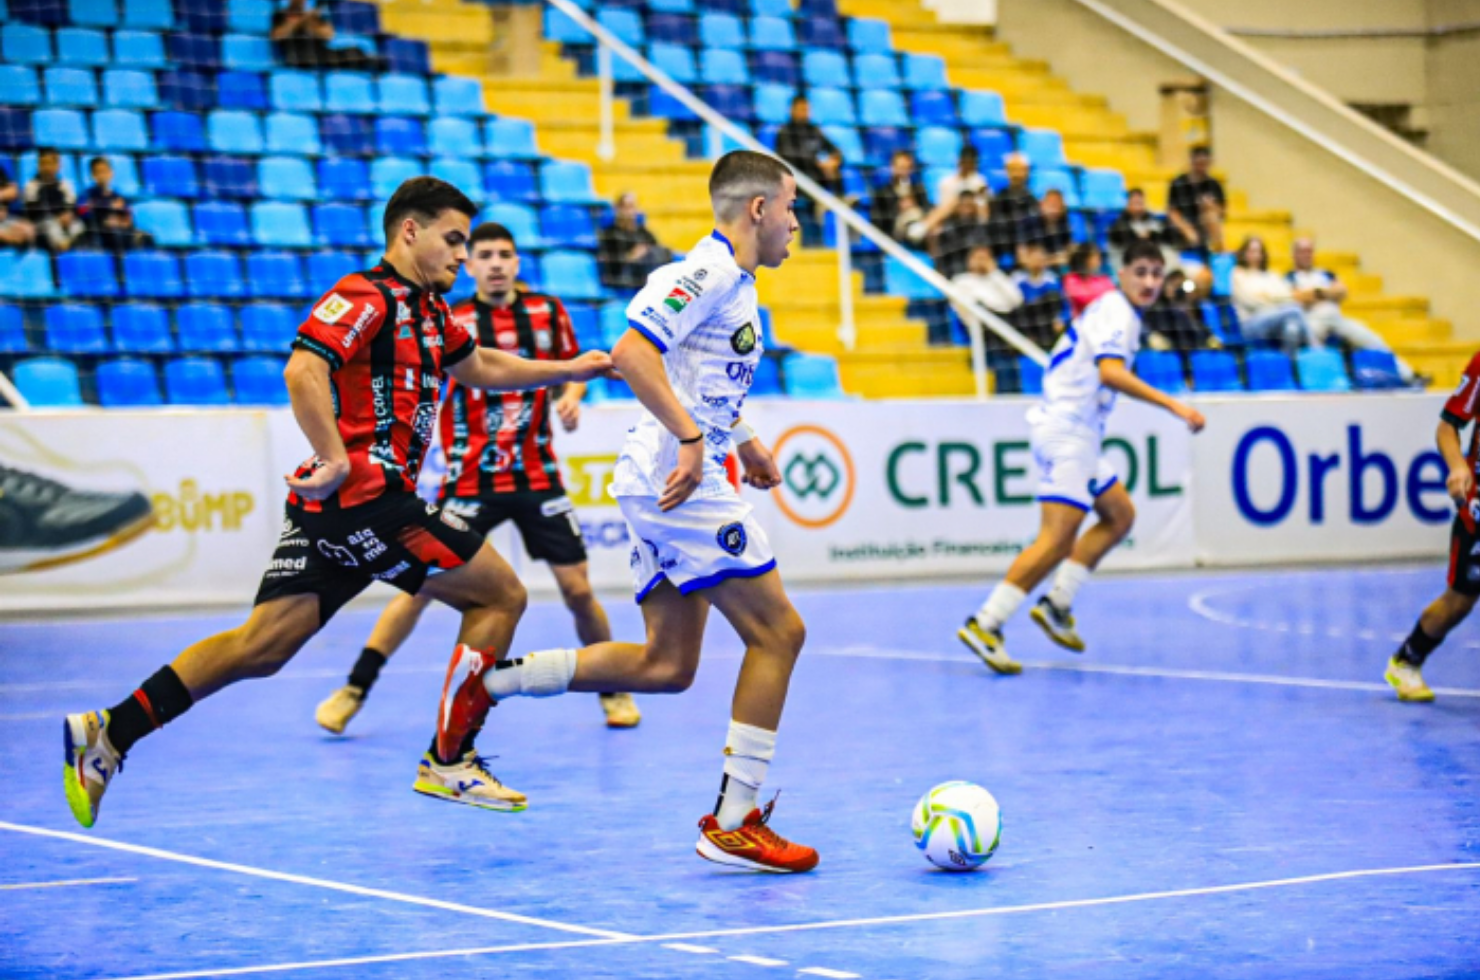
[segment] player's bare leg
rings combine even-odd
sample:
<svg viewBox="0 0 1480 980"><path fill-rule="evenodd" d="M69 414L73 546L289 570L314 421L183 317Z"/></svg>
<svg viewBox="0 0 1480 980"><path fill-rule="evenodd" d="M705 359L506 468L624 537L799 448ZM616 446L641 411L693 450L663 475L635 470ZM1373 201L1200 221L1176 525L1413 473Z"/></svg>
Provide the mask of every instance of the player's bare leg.
<svg viewBox="0 0 1480 980"><path fill-rule="evenodd" d="M1466 619L1476 604L1477 597L1463 594L1450 587L1423 610L1411 633L1389 662L1385 677L1396 690L1400 700L1422 702L1433 701L1434 694L1422 677L1421 669L1428 656L1442 643L1450 631Z"/></svg>
<svg viewBox="0 0 1480 980"><path fill-rule="evenodd" d="M415 628L422 614L432 601L428 595L413 596L398 592L384 608L346 682L316 708L315 720L325 729L340 735L363 705L365 699L387 661L403 644Z"/></svg>
<svg viewBox="0 0 1480 980"><path fill-rule="evenodd" d="M611 640L611 629L605 610L591 587L586 561L572 564L551 564L551 569L563 599L573 618L578 638L584 647ZM608 728L627 729L636 727L641 722L641 714L630 692L601 692L599 698Z"/></svg>
<svg viewBox="0 0 1480 980"><path fill-rule="evenodd" d="M1129 534L1135 519L1135 506L1126 490L1117 481L1094 498L1094 508L1098 521L1075 542L1071 556L1059 564L1052 589L1042 597L1031 611L1031 617L1056 644L1075 652L1084 652L1085 644L1077 632L1072 606L1079 590L1106 555Z"/></svg>

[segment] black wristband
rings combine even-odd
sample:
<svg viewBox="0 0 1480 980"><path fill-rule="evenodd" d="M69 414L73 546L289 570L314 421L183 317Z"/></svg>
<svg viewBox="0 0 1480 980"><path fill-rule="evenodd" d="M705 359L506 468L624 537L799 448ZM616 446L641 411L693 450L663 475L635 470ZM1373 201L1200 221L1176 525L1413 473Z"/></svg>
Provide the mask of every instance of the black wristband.
<svg viewBox="0 0 1480 980"><path fill-rule="evenodd" d="M703 433L701 433L689 439L679 439L678 442L681 445L686 445L700 442L703 438Z"/></svg>

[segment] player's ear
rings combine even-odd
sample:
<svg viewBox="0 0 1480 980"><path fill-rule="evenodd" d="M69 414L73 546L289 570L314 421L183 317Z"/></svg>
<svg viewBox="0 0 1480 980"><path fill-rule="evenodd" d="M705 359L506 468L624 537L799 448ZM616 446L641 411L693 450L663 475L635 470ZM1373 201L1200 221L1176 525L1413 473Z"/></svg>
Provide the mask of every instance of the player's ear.
<svg viewBox="0 0 1480 980"><path fill-rule="evenodd" d="M759 224L762 220L767 200L766 196L762 195L754 196L750 201L749 210L749 216L754 223Z"/></svg>

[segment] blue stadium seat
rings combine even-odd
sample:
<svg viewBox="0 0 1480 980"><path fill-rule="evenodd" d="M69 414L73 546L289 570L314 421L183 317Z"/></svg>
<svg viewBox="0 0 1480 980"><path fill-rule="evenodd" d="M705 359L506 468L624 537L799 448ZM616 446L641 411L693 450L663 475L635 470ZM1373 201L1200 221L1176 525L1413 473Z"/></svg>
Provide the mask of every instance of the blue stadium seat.
<svg viewBox="0 0 1480 980"><path fill-rule="evenodd" d="M545 253L541 259L543 288L559 296L574 299L601 299L605 292L600 281L594 256L588 253L568 250L558 250Z"/></svg>
<svg viewBox="0 0 1480 980"><path fill-rule="evenodd" d="M425 41L393 37L384 40L384 52L390 71L425 76L431 74L429 47Z"/></svg>
<svg viewBox="0 0 1480 980"><path fill-rule="evenodd" d="M165 382L168 402L172 405L224 406L230 404L224 373L219 362L211 358L186 357L170 360L165 366Z"/></svg>
<svg viewBox="0 0 1480 980"><path fill-rule="evenodd" d="M376 110L380 113L423 117L431 114L431 101L426 79L416 75L400 73L380 75L376 89Z"/></svg>
<svg viewBox="0 0 1480 980"><path fill-rule="evenodd" d="M784 394L782 387L779 358L770 356L763 356L755 367L748 397L756 397L775 396Z"/></svg>
<svg viewBox="0 0 1480 980"><path fill-rule="evenodd" d="M126 27L155 30L172 30L176 25L172 0L122 0L123 13L122 22Z"/></svg>
<svg viewBox="0 0 1480 980"><path fill-rule="evenodd" d="M196 238L203 244L232 247L246 247L252 243L245 209L239 203L220 201L207 201L195 205L194 212Z"/></svg>
<svg viewBox="0 0 1480 980"><path fill-rule="evenodd" d="M313 170L305 158L294 156L269 156L258 160L258 185L261 196L269 199L285 201L310 201L319 197Z"/></svg>
<svg viewBox="0 0 1480 980"><path fill-rule="evenodd" d="M163 404L154 367L149 361L133 358L120 358L99 362L96 373L96 389L100 406L107 408L130 408L159 406Z"/></svg>
<svg viewBox="0 0 1480 980"><path fill-rule="evenodd" d="M749 85L752 79L742 51L719 49L705 49L699 59L702 81L707 84L740 85Z"/></svg>
<svg viewBox="0 0 1480 980"><path fill-rule="evenodd" d="M605 4L597 12L596 21L629 46L640 49L646 39L643 23L640 14L635 11L615 7L610 4Z"/></svg>
<svg viewBox="0 0 1480 980"><path fill-rule="evenodd" d="M26 332L22 310L15 306L5 305L0 307L0 353L21 353L29 350L29 343Z"/></svg>
<svg viewBox="0 0 1480 980"><path fill-rule="evenodd" d="M1348 392L1353 387L1344 360L1340 351L1329 348L1307 348L1298 351L1295 356L1296 367L1300 385L1303 390L1323 392Z"/></svg>
<svg viewBox="0 0 1480 980"><path fill-rule="evenodd" d="M1240 377L1237 359L1232 353L1220 350L1199 350L1189 353L1191 368L1193 389L1201 393L1220 392L1238 392L1244 390Z"/></svg>
<svg viewBox="0 0 1480 980"><path fill-rule="evenodd" d="M61 358L49 357L38 357L19 362L14 367L12 378L16 386L32 407L71 407L83 405L79 374L72 362Z"/></svg>
<svg viewBox="0 0 1480 980"><path fill-rule="evenodd" d="M149 140L143 114L135 110L117 109L107 109L93 112L93 148L109 151L142 153L149 148Z"/></svg>
<svg viewBox="0 0 1480 980"><path fill-rule="evenodd" d="M626 303L618 301L604 304L599 312L601 338L599 343L590 345L602 349L611 349L629 329L626 314Z"/></svg>
<svg viewBox="0 0 1480 980"><path fill-rule="evenodd" d="M963 90L959 96L959 110L962 123L971 128L1001 128L1009 125L1005 113L1005 108L1002 96L995 92L971 90Z"/></svg>
<svg viewBox="0 0 1480 980"><path fill-rule="evenodd" d="M744 124L751 119L751 100L749 87L734 85L713 85L705 88L702 93L703 101L724 116L737 123Z"/></svg>
<svg viewBox="0 0 1480 980"><path fill-rule="evenodd" d="M225 32L228 27L226 4L217 0L195 0L177 5L177 12L181 22L181 29L204 34L219 34Z"/></svg>
<svg viewBox="0 0 1480 980"><path fill-rule="evenodd" d="M177 336L180 350L189 353L229 353L239 349L233 317L230 309L224 305L212 303L188 303L178 309L176 315Z"/></svg>
<svg viewBox="0 0 1480 980"><path fill-rule="evenodd" d="M239 109L257 112L266 112L270 105L263 74L257 72L237 71L226 71L217 76L217 107L225 109Z"/></svg>
<svg viewBox="0 0 1480 980"><path fill-rule="evenodd" d="M1396 357L1392 351L1379 349L1358 349L1351 352L1353 384L1358 388L1366 390L1405 387Z"/></svg>
<svg viewBox="0 0 1480 980"><path fill-rule="evenodd" d="M916 150L919 163L925 167L952 167L957 163L962 144L960 133L956 129L937 126L924 126L917 132L916 143Z"/></svg>
<svg viewBox="0 0 1480 980"><path fill-rule="evenodd" d="M291 113L275 112L267 115L265 122L265 149L269 154L317 156L322 152L318 126L313 116Z"/></svg>
<svg viewBox="0 0 1480 980"><path fill-rule="evenodd" d="M88 69L65 67L51 67L44 71L45 100L48 105L56 107L71 106L89 108L98 105L98 94L94 73Z"/></svg>
<svg viewBox="0 0 1480 980"><path fill-rule="evenodd" d="M1034 196L1040 198L1050 190L1056 190L1060 192L1069 208L1079 208L1081 204L1079 192L1073 174L1066 170L1038 168L1033 168L1030 178L1030 189Z"/></svg>
<svg viewBox="0 0 1480 980"><path fill-rule="evenodd" d="M370 75L356 72L329 72L324 79L323 104L325 111L358 114L373 114L381 110L377 103L374 83Z"/></svg>
<svg viewBox="0 0 1480 980"><path fill-rule="evenodd" d="M453 76L442 76L433 81L433 102L436 115L465 116L479 117L486 114L482 84L477 79Z"/></svg>
<svg viewBox="0 0 1480 980"><path fill-rule="evenodd" d="M517 118L499 118L490 120L484 125L484 146L488 156L501 159L537 159L540 155L537 145L534 127L530 121Z"/></svg>
<svg viewBox="0 0 1480 980"><path fill-rule="evenodd" d="M583 163L556 160L542 165L540 173L542 195L550 203L596 204L603 203L593 190L590 168Z"/></svg>
<svg viewBox="0 0 1480 980"><path fill-rule="evenodd" d="M920 91L927 90L945 90L949 88L944 59L938 55L910 53L903 53L903 84L907 89Z"/></svg>
<svg viewBox="0 0 1480 980"><path fill-rule="evenodd" d="M1216 297L1229 297L1232 293L1232 281L1233 269L1236 263L1236 255L1225 252L1213 254L1207 263L1213 276L1212 295Z"/></svg>
<svg viewBox="0 0 1480 980"><path fill-rule="evenodd" d="M168 64L161 35L157 33L131 30L119 30L113 34L113 64L121 68L153 70L166 68Z"/></svg>
<svg viewBox="0 0 1480 980"><path fill-rule="evenodd" d="M175 111L156 112L151 119L154 145L157 150L165 152L202 153L206 150L206 141L200 117L194 113Z"/></svg>
<svg viewBox="0 0 1480 980"><path fill-rule="evenodd" d="M51 351L68 354L96 354L108 351L110 346L103 324L100 306L63 303L50 306L45 311L46 348Z"/></svg>
<svg viewBox="0 0 1480 980"><path fill-rule="evenodd" d="M326 199L340 201L367 201L372 197L368 166L361 160L327 157L318 162L318 185L322 196Z"/></svg>
<svg viewBox="0 0 1480 980"><path fill-rule="evenodd" d="M537 215L533 208L526 205L510 202L500 202L487 206L479 216L479 222L494 222L502 225L513 235L517 245L522 250L535 249L542 246L543 240ZM528 262L528 255L523 260Z"/></svg>
<svg viewBox="0 0 1480 980"><path fill-rule="evenodd" d="M470 119L458 117L436 117L427 124L427 150L434 156L477 158L485 155L477 125Z"/></svg>
<svg viewBox="0 0 1480 980"><path fill-rule="evenodd" d="M248 199L258 197L258 191L254 168L250 160L241 157L223 156L206 157L202 165L202 189L205 195L217 199Z"/></svg>
<svg viewBox="0 0 1480 980"><path fill-rule="evenodd" d="M484 168L484 186L489 198L499 201L528 202L537 200L540 195L534 168L529 164L521 161L495 160L487 163Z"/></svg>
<svg viewBox="0 0 1480 980"><path fill-rule="evenodd" d="M654 118L675 120L692 121L697 119L696 113L670 94L656 86L650 86L648 96L648 114Z"/></svg>
<svg viewBox="0 0 1480 980"><path fill-rule="evenodd" d="M1032 358L1020 355L1016 359L1018 368L1019 384L1020 393L1026 395L1042 395L1043 385L1044 366Z"/></svg>
<svg viewBox="0 0 1480 980"><path fill-rule="evenodd" d="M403 182L414 177L421 176L423 172L420 164L411 159L392 157L383 157L373 161L370 167L370 177L373 197L388 199Z"/></svg>
<svg viewBox="0 0 1480 980"><path fill-rule="evenodd" d="M754 17L750 24L750 35L751 47L756 50L770 50L793 51L797 47L795 35L790 21L774 17Z"/></svg>
<svg viewBox="0 0 1480 980"><path fill-rule="evenodd" d="M115 306L112 312L113 348L121 352L158 354L172 352L174 348L168 313L163 307L150 303L130 303Z"/></svg>
<svg viewBox="0 0 1480 980"><path fill-rule="evenodd" d="M1126 198L1126 188L1123 176L1119 171L1106 169L1086 168L1081 175L1082 195L1083 206L1090 209L1120 211L1125 208Z"/></svg>
<svg viewBox="0 0 1480 980"><path fill-rule="evenodd" d="M307 261L307 281L314 286L326 286L337 282L347 275L360 271L365 267L358 253L342 251L316 251L309 254Z"/></svg>
<svg viewBox="0 0 1480 980"><path fill-rule="evenodd" d="M45 299L56 295L56 286L53 278L51 257L44 250L33 250L25 252L0 251L0 296L18 299Z"/></svg>
<svg viewBox="0 0 1480 980"><path fill-rule="evenodd" d="M865 127L879 127L906 128L914 125L900 93L890 90L865 90L860 95L860 120Z"/></svg>
<svg viewBox="0 0 1480 980"><path fill-rule="evenodd" d="M896 90L901 87L901 80L894 56L879 54L861 54L854 59L854 73L859 87L865 89L881 89Z"/></svg>
<svg viewBox="0 0 1480 980"><path fill-rule="evenodd" d="M1006 156L1014 151L1014 145L1010 133L1000 129L980 128L971 130L970 138L972 145L977 149L982 169L988 171L1000 169Z"/></svg>
<svg viewBox="0 0 1480 980"><path fill-rule="evenodd" d="M216 107L215 75L208 76L192 71L171 69L157 73L156 81L161 103L169 108L186 112L201 113Z"/></svg>
<svg viewBox="0 0 1480 980"><path fill-rule="evenodd" d="M0 26L0 57L6 63L33 65L51 64L54 60L51 32L36 26L11 22Z"/></svg>
<svg viewBox="0 0 1480 980"><path fill-rule="evenodd" d="M96 251L73 251L58 256L56 262L59 285L63 295L84 298L112 298L121 295L114 258L110 253Z"/></svg>
<svg viewBox="0 0 1480 980"><path fill-rule="evenodd" d="M374 35L382 32L377 6L373 3L360 0L338 0L328 5L328 16L337 32L344 33L366 35Z"/></svg>
<svg viewBox="0 0 1480 980"><path fill-rule="evenodd" d="M378 117L373 122L377 153L389 156L422 156L426 154L426 139L424 130L420 120L398 117Z"/></svg>
<svg viewBox="0 0 1480 980"><path fill-rule="evenodd" d="M228 0L226 7L226 18L227 30L234 33L264 35L270 33L274 4L269 0Z"/></svg>
<svg viewBox="0 0 1480 980"><path fill-rule="evenodd" d="M0 100L7 104L21 106L32 106L40 104L42 100L41 88L34 69L25 66L5 64L0 66Z"/></svg>
<svg viewBox="0 0 1480 980"><path fill-rule="evenodd" d="M691 48L675 44L655 42L650 47L648 56L656 68L681 84L692 85L698 80L698 72Z"/></svg>
<svg viewBox="0 0 1480 980"><path fill-rule="evenodd" d="M451 184L461 190L476 203L481 205L487 198L481 174L478 165L470 160L454 157L440 157L432 160L427 172L432 176Z"/></svg>
<svg viewBox="0 0 1480 980"><path fill-rule="evenodd" d="M833 399L846 397L841 384L836 358L823 355L794 354L786 358L784 366L786 394L796 398Z"/></svg>
<svg viewBox="0 0 1480 980"><path fill-rule="evenodd" d="M194 244L196 240L186 206L178 200L141 201L133 206L136 226L153 237L157 245L165 247L186 247Z"/></svg>
<svg viewBox="0 0 1480 980"><path fill-rule="evenodd" d="M37 146L32 125L32 114L29 110L0 107L0 150L7 152L31 148Z"/></svg>
<svg viewBox="0 0 1480 980"><path fill-rule="evenodd" d="M748 46L744 26L741 20L733 15L717 13L701 13L698 23L700 39L704 48L742 50Z"/></svg>
<svg viewBox="0 0 1480 980"><path fill-rule="evenodd" d="M780 86L795 89L801 82L801 72L795 53L780 51L761 51L753 53L751 69L755 82Z"/></svg>
<svg viewBox="0 0 1480 980"><path fill-rule="evenodd" d="M876 126L864 130L867 159L887 162L898 149L913 152L914 146L909 132L899 128L884 126Z"/></svg>
<svg viewBox="0 0 1480 980"><path fill-rule="evenodd" d="M331 247L370 248L376 243L367 230L363 208L350 204L321 204L313 209L313 220L315 235L322 243Z"/></svg>
<svg viewBox="0 0 1480 980"><path fill-rule="evenodd" d="M803 78L808 86L841 88L852 87L853 81L847 60L838 52L830 50L807 50L802 56L802 66Z"/></svg>
<svg viewBox="0 0 1480 980"><path fill-rule="evenodd" d="M276 351L285 352L289 349L298 329L299 319L291 309L285 305L270 303L255 303L241 308L240 325L242 349L249 351Z"/></svg>
<svg viewBox="0 0 1480 980"><path fill-rule="evenodd" d="M88 135L86 121L83 113L69 109L41 109L31 113L36 145L47 145L63 150L83 150L88 148L91 142Z"/></svg>
<svg viewBox="0 0 1480 980"><path fill-rule="evenodd" d="M694 0L648 0L648 9L653 12L669 14L694 14ZM649 33L652 34L650 17L649 22Z"/></svg>
<svg viewBox="0 0 1480 980"><path fill-rule="evenodd" d="M934 125L955 127L959 125L954 102L949 91L928 90L912 92L909 97L912 118L917 126Z"/></svg>
<svg viewBox="0 0 1480 980"><path fill-rule="evenodd" d="M1065 157L1061 135L1057 131L1040 129L1024 128L1019 135L1019 149L1027 156L1034 168L1066 168L1070 165Z"/></svg>
<svg viewBox="0 0 1480 980"><path fill-rule="evenodd" d="M754 86L754 118L762 123L774 125L784 125L790 118L790 104L796 93L794 89L779 84L764 83ZM814 110L813 122L816 118Z"/></svg>
<svg viewBox="0 0 1480 980"><path fill-rule="evenodd" d="M544 12L544 38L564 44L588 45L594 43L591 34L561 10L547 6Z"/></svg>
<svg viewBox="0 0 1480 980"><path fill-rule="evenodd" d="M595 307L584 303L565 304L577 345L582 349L605 349L601 334L599 316ZM4 327L0 325L0 336L3 336Z"/></svg>
<svg viewBox="0 0 1480 980"><path fill-rule="evenodd" d="M113 0L68 0L68 20L73 24L90 27L116 27L119 23L119 13Z"/></svg>
<svg viewBox="0 0 1480 980"><path fill-rule="evenodd" d="M8 0L8 3L0 4L0 13L18 20L45 27L59 27L68 23L69 14L66 8L66 0Z"/></svg>
<svg viewBox="0 0 1480 980"><path fill-rule="evenodd" d="M264 150L264 142L258 116L253 113L237 110L216 110L207 115L207 143L212 152L227 154L260 155Z"/></svg>
<svg viewBox="0 0 1480 980"><path fill-rule="evenodd" d="M238 299L247 296L241 265L235 253L221 250L201 250L187 254L184 261L187 292L191 298Z"/></svg>
<svg viewBox="0 0 1480 980"><path fill-rule="evenodd" d="M834 143L845 160L856 162L866 159L866 154L858 130L850 126L828 125L821 127L825 136Z"/></svg>
<svg viewBox="0 0 1480 980"><path fill-rule="evenodd" d="M304 300L311 298L310 285L305 278L298 256L291 252L271 251L258 251L247 254L247 279L249 296L261 299Z"/></svg>
<svg viewBox="0 0 1480 980"><path fill-rule="evenodd" d="M226 34L221 41L221 60L225 67L234 70L268 72L278 67L269 41L266 37L243 34Z"/></svg>
<svg viewBox="0 0 1480 980"><path fill-rule="evenodd" d="M884 266L885 292L890 295L899 296L909 299L938 299L939 295L934 287L918 276L898 260L891 256L886 256ZM926 265L934 267L929 255L915 251L914 256Z"/></svg>
<svg viewBox="0 0 1480 980"><path fill-rule="evenodd" d="M134 157L128 154L105 154L114 172L114 189L126 198L135 199L139 197L142 190Z"/></svg>
<svg viewBox="0 0 1480 980"><path fill-rule="evenodd" d="M848 43L839 19L835 17L824 17L808 16L799 20L797 33L800 46L806 49L840 49L848 47Z"/></svg>
<svg viewBox="0 0 1480 980"><path fill-rule="evenodd" d="M650 5L650 12L647 19L647 32L650 39L654 42L684 45L690 47L697 47L700 42L697 20L683 12L659 10L655 5Z"/></svg>
<svg viewBox="0 0 1480 980"><path fill-rule="evenodd" d="M551 241L558 242L565 247L581 249L595 249L597 245L597 235L595 225L588 210L583 207L556 204L545 208L540 219L542 237Z"/></svg>
<svg viewBox="0 0 1480 980"><path fill-rule="evenodd" d="M158 107L159 100L152 73L143 71L115 69L103 72L103 88L104 104L109 107L127 109L153 109Z"/></svg>
<svg viewBox="0 0 1480 980"><path fill-rule="evenodd" d="M197 33L180 32L168 34L166 38L166 48L172 63L186 70L213 74L222 68L222 55L221 46L216 37ZM227 63L225 67L258 70L271 65L264 66L259 57L247 63L236 61ZM270 57L270 48L264 38L246 40L260 40Z"/></svg>
<svg viewBox="0 0 1480 980"><path fill-rule="evenodd" d="M849 47L856 53L888 53L893 51L892 35L888 22L882 20L866 18L850 18L847 23L847 35Z"/></svg>
<svg viewBox="0 0 1480 980"><path fill-rule="evenodd" d="M307 213L301 204L269 201L251 204L252 237L256 244L266 247L285 248L310 248L314 243Z"/></svg>
<svg viewBox="0 0 1480 980"><path fill-rule="evenodd" d="M235 388L236 403L246 405L282 406L290 403L284 378L285 360L267 357L246 357L234 361L232 365L232 376Z"/></svg>
<svg viewBox="0 0 1480 980"><path fill-rule="evenodd" d="M750 0L749 11L752 17L763 17L791 19L797 15L791 5L790 0Z"/></svg>
<svg viewBox="0 0 1480 980"><path fill-rule="evenodd" d="M311 72L292 70L273 71L268 80L270 101L276 110L305 113L315 113L325 110L325 104L318 77ZM374 111L372 104L363 111Z"/></svg>
<svg viewBox="0 0 1480 980"><path fill-rule="evenodd" d="M1248 390L1257 392L1264 391L1291 391L1297 389L1291 358L1283 352L1267 350L1251 350L1246 354L1245 363Z"/></svg>
<svg viewBox="0 0 1480 980"><path fill-rule="evenodd" d="M160 156L146 156L143 161L142 176L147 193L154 197L195 199L200 195L194 161L187 156Z"/></svg>
<svg viewBox="0 0 1480 980"><path fill-rule="evenodd" d="M1171 351L1142 350L1135 358L1135 374L1148 384L1168 394L1182 394L1188 390L1180 355Z"/></svg>
<svg viewBox="0 0 1480 980"><path fill-rule="evenodd" d="M54 38L58 63L79 68L97 68L109 64L110 60L107 38L101 31L74 27L58 29L55 33Z"/></svg>

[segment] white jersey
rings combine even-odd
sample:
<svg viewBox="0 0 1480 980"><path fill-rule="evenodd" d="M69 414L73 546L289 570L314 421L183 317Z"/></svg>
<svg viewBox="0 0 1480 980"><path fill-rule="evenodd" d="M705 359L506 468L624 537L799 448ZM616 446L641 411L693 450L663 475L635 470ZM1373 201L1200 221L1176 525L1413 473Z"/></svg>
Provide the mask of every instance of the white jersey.
<svg viewBox="0 0 1480 980"><path fill-rule="evenodd" d="M732 445L731 429L738 417L763 351L755 277L737 265L731 243L716 231L699 242L683 260L657 268L627 308L628 323L662 351L668 381L681 404L705 436L704 477L694 497L735 496L724 467ZM630 431L615 470L611 493L616 497L661 495L668 477L677 464L678 440L647 410Z"/></svg>
<svg viewBox="0 0 1480 980"><path fill-rule="evenodd" d="M1130 365L1139 347L1142 316L1119 288L1102 296L1089 305L1077 320L1068 326L1053 347L1043 381L1043 401L1029 414L1029 421L1086 429L1102 436L1118 393L1100 383L1099 362L1107 358L1118 358Z"/></svg>

